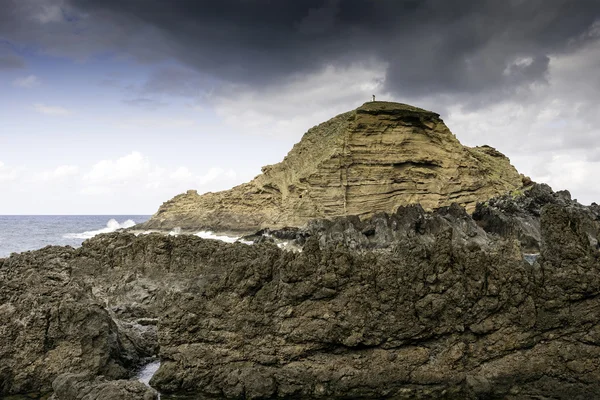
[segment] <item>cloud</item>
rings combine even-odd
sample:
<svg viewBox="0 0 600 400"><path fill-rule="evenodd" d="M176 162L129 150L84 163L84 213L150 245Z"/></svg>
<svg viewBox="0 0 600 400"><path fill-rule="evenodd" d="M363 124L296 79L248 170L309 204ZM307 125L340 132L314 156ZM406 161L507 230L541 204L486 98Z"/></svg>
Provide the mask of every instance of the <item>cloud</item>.
<svg viewBox="0 0 600 400"><path fill-rule="evenodd" d="M149 110L155 110L162 107L166 106L167 104L155 99L147 98L133 98L135 99L124 100L124 104L125 103L133 107Z"/></svg>
<svg viewBox="0 0 600 400"><path fill-rule="evenodd" d="M59 1L54 4L39 4L34 10L31 15L32 19L36 20L42 24L46 24L59 22L63 21L63 10L61 6L61 2Z"/></svg>
<svg viewBox="0 0 600 400"><path fill-rule="evenodd" d="M15 181L17 179L18 175L17 170L13 168L7 167L4 163L0 161L0 183L5 182L11 181Z"/></svg>
<svg viewBox="0 0 600 400"><path fill-rule="evenodd" d="M11 45L0 50L0 66L21 67L25 64L13 50L12 45L79 60L107 54L144 64L155 63L147 77L126 83L129 105L152 110L183 97L204 109L214 109L223 120L240 132L298 136L310 126L357 106L376 94L379 99L407 102L441 113L458 138L469 145L489 144L508 154L522 171L538 179L548 178L546 164L558 169L563 162L565 169L581 177L584 170L594 171L599 157L600 115L597 111L600 82L600 5L597 0L498 1L494 0L306 0L278 2L264 0L178 1L146 0L141 8L138 0L9 0L0 16L0 36ZM209 173L159 166L148 160L150 167L141 174L143 186L157 190L196 182ZM118 127L125 129L179 129L197 125L193 119L166 117L138 118L133 116ZM593 189L578 184L579 198L590 198L596 194ZM65 109L39 104L51 115L65 115ZM555 184L569 184L569 180L557 180Z"/></svg>
<svg viewBox="0 0 600 400"><path fill-rule="evenodd" d="M209 170L206 174L199 176L193 179L200 185L205 185L209 183L213 182L219 179L235 179L237 175L232 169L226 170L222 168L214 167L209 169Z"/></svg>
<svg viewBox="0 0 600 400"><path fill-rule="evenodd" d="M84 186L81 192L90 195L99 195L137 188L137 190L150 190L155 191L159 190L168 192L171 196L189 189L208 189L216 188L225 189L238 175L232 170L219 167L212 167L202 174L195 173L185 166L180 166L174 169L152 163L150 159L139 152L135 151L116 159L109 159L100 161L93 165L89 171L83 175L82 181ZM209 188L210 184L217 184Z"/></svg>
<svg viewBox="0 0 600 400"><path fill-rule="evenodd" d="M140 153L135 151L125 156L114 160L103 160L95 164L88 173L84 174L83 180L93 183L117 183L126 184L132 179L136 178L150 170L150 162Z"/></svg>
<svg viewBox="0 0 600 400"><path fill-rule="evenodd" d="M579 201L585 204L589 204L592 202L600 202L600 188L593 184L597 179L600 173L600 162L596 161L588 161L577 155L577 153L568 153L566 154L557 154L551 155L540 161L538 168L534 173L539 181L545 182L549 184L556 190L568 189Z"/></svg>
<svg viewBox="0 0 600 400"><path fill-rule="evenodd" d="M74 113L70 110L59 106L52 106L46 105L42 103L37 103L32 107L39 113L50 116L68 116Z"/></svg>
<svg viewBox="0 0 600 400"><path fill-rule="evenodd" d="M78 175L80 170L78 166L72 165L62 165L48 171L44 171L39 174L39 179L43 181L58 181L74 177Z"/></svg>
<svg viewBox="0 0 600 400"><path fill-rule="evenodd" d="M175 180L180 181L184 181L192 179L193 175L191 171L188 168L184 167L179 167L178 169L169 175L169 178Z"/></svg>
<svg viewBox="0 0 600 400"><path fill-rule="evenodd" d="M13 85L19 87L28 88L32 88L40 85L41 83L40 79L37 76L33 75L29 75L29 76L18 78L13 81Z"/></svg>
<svg viewBox="0 0 600 400"><path fill-rule="evenodd" d="M371 99L372 94L377 94L379 99L392 100L391 96L383 91L387 64L372 60L366 62L356 63L346 67L326 66L312 74L292 76L277 87L268 86L258 89L242 85L234 85L222 87L211 96L209 100L221 117L229 124L242 132L267 135L297 135L305 131L310 127L326 120L337 114L348 111Z"/></svg>
<svg viewBox="0 0 600 400"><path fill-rule="evenodd" d="M389 66L386 74L385 91L399 97L463 93L483 95L492 91L495 98L508 97L519 85L545 81L549 56L569 53L588 43L599 39L600 2L593 0L563 0L499 2L495 0L345 0L302 0L291 2L224 0L217 3L191 0L179 0L176 5L160 0L146 0L141 8L137 0L48 0L42 4L33 0L8 3L4 19L0 16L0 34L15 42L39 44L47 53L65 55L80 59L107 52L129 56L143 62L175 60L186 67L167 67L156 73L160 76L150 79L146 88L150 92L166 92L189 96L212 86L214 81L248 85L256 89L266 86L275 86L297 74L311 75L329 65L345 67L354 63L374 59Z"/></svg>
<svg viewBox="0 0 600 400"><path fill-rule="evenodd" d="M521 83L543 82L547 69L547 55L567 53L590 41L597 40L597 21L600 14L600 3L594 0L548 0L541 4L529 1L498 2L494 0L459 0L451 2L443 0L383 0L379 1L361 0L340 1L328 0L307 0L284 2L224 0L208 7L205 2L186 0L178 1L176 6L157 0L147 0L142 8L133 0L71 0L66 3L73 11L88 15L85 24L102 23L106 32L119 32L118 26L127 21L127 26L137 33L146 30L159 33L161 39L155 53L157 57L174 58L197 71L228 82L246 84L257 88L278 83L295 74L311 74L327 65L345 66L368 59L376 59L389 65L386 78L386 90L396 95L425 95L433 93L481 93L494 89L500 94L511 91ZM119 48L136 57L142 49L146 55L152 38L135 48L130 48L131 38L123 36ZM192 89L175 83L172 87L185 92ZM515 63L519 60L532 60L528 65Z"/></svg>

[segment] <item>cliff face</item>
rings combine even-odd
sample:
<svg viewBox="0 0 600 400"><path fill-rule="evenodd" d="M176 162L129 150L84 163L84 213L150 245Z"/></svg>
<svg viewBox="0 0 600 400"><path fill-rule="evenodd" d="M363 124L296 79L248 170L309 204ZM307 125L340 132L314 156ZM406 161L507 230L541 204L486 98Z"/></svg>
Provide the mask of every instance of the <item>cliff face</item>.
<svg viewBox="0 0 600 400"><path fill-rule="evenodd" d="M300 226L312 219L349 215L368 216L380 211L393 212L398 206L419 203L427 210L457 203L472 211L476 203L523 186L521 177L505 156L489 146L470 148L461 145L440 118L438 114L399 103L372 102L334 118L309 130L280 163L263 167L262 174L251 181L226 191L199 195L193 190L164 203L157 212L142 228L147 229L170 229L175 228L246 232L268 227Z"/></svg>

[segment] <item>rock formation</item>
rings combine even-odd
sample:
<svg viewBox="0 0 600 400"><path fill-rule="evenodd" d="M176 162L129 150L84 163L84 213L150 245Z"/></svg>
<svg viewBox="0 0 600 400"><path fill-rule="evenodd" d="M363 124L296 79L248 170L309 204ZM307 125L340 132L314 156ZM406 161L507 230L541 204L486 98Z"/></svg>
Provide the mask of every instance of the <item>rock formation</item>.
<svg viewBox="0 0 600 400"><path fill-rule="evenodd" d="M158 396L157 392L149 388L139 381L123 380L108 380L102 377L94 377L93 375L79 374L62 374L55 379L53 383L54 394L50 400L157 400Z"/></svg>
<svg viewBox="0 0 600 400"><path fill-rule="evenodd" d="M504 155L488 146L470 148L461 145L437 114L404 104L383 102L369 102L355 110L345 113L309 130L280 163L264 167L261 174L251 181L223 192L198 195L196 191L189 191L165 202L149 221L141 225L141 229L171 229L177 227L187 230L211 229L217 231L242 232L247 233L263 228L299 227L313 219L353 215L363 218L382 211L392 213L399 206L418 203L427 211L457 202L471 212L476 203L522 187L522 178Z"/></svg>
<svg viewBox="0 0 600 400"><path fill-rule="evenodd" d="M254 245L207 240L191 235L136 234L124 232L100 235L85 242L81 248L49 247L0 259L0 397L21 394L55 400L156 399L158 394L131 378L147 359L160 360L160 367L150 383L165 394L195 398L260 399L538 399L591 399L600 396L600 206L581 206L566 192L554 192L546 185L533 184L519 175L506 158L491 147L462 147L436 114L401 104L372 102L311 129L281 163L266 167L255 180L224 192L201 195L190 192L165 203L144 229L203 229L245 232ZM301 251L285 251L274 241L283 239Z"/></svg>
<svg viewBox="0 0 600 400"><path fill-rule="evenodd" d="M139 364L142 353L133 336L127 335L83 281L73 278L72 261L76 253L74 249L67 247L48 247L42 250L15 255L6 259L0 259L0 395L19 393L43 393L52 390L52 381L61 373L84 371L114 379L128 377L131 370Z"/></svg>
<svg viewBox="0 0 600 400"><path fill-rule="evenodd" d="M463 237L476 237L480 239L486 237L485 233L507 239L518 239L523 253L535 255L540 252L541 236L540 215L543 207L550 204L573 207L587 215L590 221L596 220L600 214L600 207L596 205L584 207L571 200L570 192L566 191L554 193L548 185L533 183L526 188L490 199L482 203L478 203L471 217L465 214L465 210L456 204L439 208L429 214L419 204L400 206L394 214L378 213L369 218L360 219L356 217L338 217L327 220L312 220L302 228L264 229L244 237L245 240L258 242L273 241L291 248L301 248L308 237L316 237L322 246L327 244L342 245L348 249L357 250L390 249L394 247L398 241L411 232L425 232L451 225L456 233ZM591 233L590 239L592 246L596 245Z"/></svg>
<svg viewBox="0 0 600 400"><path fill-rule="evenodd" d="M249 263L232 262L248 250L242 245L237 246L239 256L213 257L202 269L195 284L171 296L159 330L162 365L152 383L165 391L198 393L227 398L308 398L481 399L596 398L600 392L600 331L596 323L600 317L600 253L596 244L600 233L600 214L568 202L543 206L540 215L542 256L532 265L524 261L518 240L483 234L465 212L452 206L445 215L428 215L424 224L413 224L415 213L406 212L397 217L399 225L417 228L405 230L391 253L355 253L343 246L320 248L316 238L308 238L301 254L282 253L266 248L261 258Z"/></svg>
<svg viewBox="0 0 600 400"><path fill-rule="evenodd" d="M131 381L117 380L131 375L143 357L157 351L162 364L150 383L164 393L200 397L264 399L270 398L521 399L558 399L595 398L600 392L600 333L597 322L600 318L600 208L580 206L565 193L553 193L547 186L535 185L528 192L497 198L476 207L482 214L478 221L457 204L428 213L419 206L400 207L394 215L379 214L361 221L353 217L311 222L312 230L289 230L276 233L304 242L302 252L287 252L264 240L254 245L223 243L191 236L139 235L116 233L91 238L79 249L53 247L0 259L0 395L48 390L52 381L56 400L87 397L101 399L104 392L125 398L153 398L154 393ZM522 244L539 234L540 257L533 263L524 261ZM539 215L530 236L519 234L519 227L532 215Z"/></svg>

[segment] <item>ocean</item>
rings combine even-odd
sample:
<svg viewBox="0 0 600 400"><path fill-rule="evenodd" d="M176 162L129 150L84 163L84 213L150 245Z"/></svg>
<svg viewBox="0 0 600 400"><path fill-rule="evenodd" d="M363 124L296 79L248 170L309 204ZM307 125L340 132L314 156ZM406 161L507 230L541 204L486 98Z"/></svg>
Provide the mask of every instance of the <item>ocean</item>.
<svg viewBox="0 0 600 400"><path fill-rule="evenodd" d="M80 246L83 241L101 233L113 232L122 228L127 228L146 221L151 217L147 215L85 215L77 216L73 215L63 216L0 216L0 258L7 257L12 253L39 249L49 245L69 245L75 247Z"/></svg>

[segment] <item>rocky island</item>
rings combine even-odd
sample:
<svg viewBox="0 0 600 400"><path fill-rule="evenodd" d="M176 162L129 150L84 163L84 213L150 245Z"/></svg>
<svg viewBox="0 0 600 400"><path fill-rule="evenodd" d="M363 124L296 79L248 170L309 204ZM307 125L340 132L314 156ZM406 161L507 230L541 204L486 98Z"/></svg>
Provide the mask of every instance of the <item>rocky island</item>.
<svg viewBox="0 0 600 400"><path fill-rule="evenodd" d="M532 183L513 168L506 157L490 147L462 147L435 113L400 104L370 103L310 130L281 163L268 167L253 181L224 192L201 195L190 192L165 203L143 229L206 229L244 233L253 244L219 242L188 235L116 233L100 235L85 242L81 248L49 247L0 259L0 398L24 393L33 398L53 396L53 400L155 399L157 392L130 378L147 362L160 359L160 367L149 383L165 397L197 399L579 399L596 398L600 392L600 206L581 206L567 191L555 192L546 185ZM288 251L276 246L283 239L301 251Z"/></svg>

